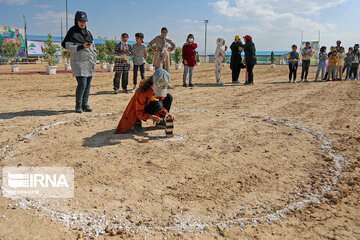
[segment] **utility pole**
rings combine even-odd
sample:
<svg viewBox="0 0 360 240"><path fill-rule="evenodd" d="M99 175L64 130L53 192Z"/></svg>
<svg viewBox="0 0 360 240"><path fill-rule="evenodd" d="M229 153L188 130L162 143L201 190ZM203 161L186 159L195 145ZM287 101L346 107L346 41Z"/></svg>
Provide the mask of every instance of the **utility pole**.
<svg viewBox="0 0 360 240"><path fill-rule="evenodd" d="M61 41L63 41L63 28L62 17L61 20Z"/></svg>
<svg viewBox="0 0 360 240"><path fill-rule="evenodd" d="M26 23L25 15L23 15L24 26L25 36L24 35L25 39L25 55L27 59L27 21Z"/></svg>
<svg viewBox="0 0 360 240"><path fill-rule="evenodd" d="M66 0L66 33L68 30L68 1Z"/></svg>
<svg viewBox="0 0 360 240"><path fill-rule="evenodd" d="M207 48L206 50L207 46L207 25L209 21L210 20L204 20L205 26L205 62L207 62Z"/></svg>

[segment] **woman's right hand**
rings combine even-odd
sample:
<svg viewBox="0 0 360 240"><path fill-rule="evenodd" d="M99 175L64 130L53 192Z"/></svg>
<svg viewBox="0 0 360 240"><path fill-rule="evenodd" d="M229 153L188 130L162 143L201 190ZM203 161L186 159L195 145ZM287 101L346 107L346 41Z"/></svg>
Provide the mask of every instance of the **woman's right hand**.
<svg viewBox="0 0 360 240"><path fill-rule="evenodd" d="M151 115L150 118L154 121L152 122L157 123L161 122L161 118L155 115Z"/></svg>

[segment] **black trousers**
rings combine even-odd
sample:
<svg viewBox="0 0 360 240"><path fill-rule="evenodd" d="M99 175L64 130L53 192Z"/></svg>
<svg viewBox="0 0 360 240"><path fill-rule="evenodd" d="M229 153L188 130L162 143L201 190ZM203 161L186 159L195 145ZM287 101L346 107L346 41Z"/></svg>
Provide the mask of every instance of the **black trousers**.
<svg viewBox="0 0 360 240"><path fill-rule="evenodd" d="M350 70L349 79L353 78L356 79L357 79L358 71L358 69L359 65L357 64L352 64Z"/></svg>
<svg viewBox="0 0 360 240"><path fill-rule="evenodd" d="M233 64L236 66L232 66L232 82L234 82L238 81L240 75L241 67L240 63L236 64Z"/></svg>
<svg viewBox="0 0 360 240"><path fill-rule="evenodd" d="M125 90L127 90L128 80L128 72L122 72L124 73L118 72L116 72L115 75L113 82L114 88L114 90L119 90L120 84L120 77L121 79L122 89Z"/></svg>
<svg viewBox="0 0 360 240"><path fill-rule="evenodd" d="M247 64L246 67L247 67L248 75L248 81L249 83L253 83L254 82L254 78L253 69L255 65L253 64Z"/></svg>
<svg viewBox="0 0 360 240"><path fill-rule="evenodd" d="M293 77L294 82L295 81L296 81L297 74L298 64L294 65L289 63L289 72L290 70L289 75L289 80L291 81Z"/></svg>
<svg viewBox="0 0 360 240"><path fill-rule="evenodd" d="M137 85L137 82L138 70L140 70L141 78L141 80L145 79L145 64L141 64L143 65L134 65L133 74L133 84L136 85Z"/></svg>
<svg viewBox="0 0 360 240"><path fill-rule="evenodd" d="M301 80L303 80L304 78L305 75L305 80L307 80L308 75L309 71L310 64L310 60L303 60L302 63L302 69Z"/></svg>
<svg viewBox="0 0 360 240"><path fill-rule="evenodd" d="M345 79L348 79L350 74L351 68L351 64L345 64L345 65L342 72L343 74L346 70L346 74Z"/></svg>

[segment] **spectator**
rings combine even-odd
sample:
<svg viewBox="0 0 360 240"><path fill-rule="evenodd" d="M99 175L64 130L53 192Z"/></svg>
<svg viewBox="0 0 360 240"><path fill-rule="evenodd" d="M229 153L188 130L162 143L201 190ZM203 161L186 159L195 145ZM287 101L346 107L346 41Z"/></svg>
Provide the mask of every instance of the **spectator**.
<svg viewBox="0 0 360 240"><path fill-rule="evenodd" d="M325 79L324 78L325 73L327 65L327 62L328 56L326 52L326 47L324 46L320 48L319 58L318 67L315 79L316 82L318 79L318 77L321 70L321 80Z"/></svg>
<svg viewBox="0 0 360 240"><path fill-rule="evenodd" d="M124 93L128 93L127 87L128 85L128 75L130 68L130 57L132 54L131 49L131 45L127 42L129 37L127 33L123 33L121 37L122 39L115 47L114 54L116 58L115 63L114 72L115 70L115 76L113 81L114 87L114 94L117 94L119 90L120 84L120 77L123 91Z"/></svg>
<svg viewBox="0 0 360 240"><path fill-rule="evenodd" d="M310 64L311 63L312 51L311 47L310 42L306 42L305 48L303 48L301 52L302 58L302 66L301 81L303 81L305 76L305 82L308 82L307 78L308 76Z"/></svg>
<svg viewBox="0 0 360 240"><path fill-rule="evenodd" d="M81 11L77 11L75 15L75 25L69 29L61 45L70 52L70 59L73 76L75 76L78 84L76 90L76 104L75 111L78 113L86 112L90 112L93 110L89 107L88 102L90 91L91 80L95 73L96 57L96 50L92 35L87 29L86 27L88 19L86 13Z"/></svg>
<svg viewBox="0 0 360 240"><path fill-rule="evenodd" d="M245 85L253 85L254 83L254 78L253 69L256 64L257 64L256 49L251 36L249 35L244 36L245 44L239 43L241 52L243 50L245 54L245 58L246 68L248 72L248 81L245 82Z"/></svg>
<svg viewBox="0 0 360 240"><path fill-rule="evenodd" d="M345 80L349 80L350 73L351 69L352 62L354 61L353 49L351 46L348 50L348 52L345 57L345 66L343 70L344 73L346 69L346 71Z"/></svg>
<svg viewBox="0 0 360 240"><path fill-rule="evenodd" d="M192 84L193 74L194 68L196 64L196 56L195 49L199 46L195 43L194 42L194 38L193 34L189 34L187 38L186 42L183 46L182 51L182 55L184 67L183 82L183 87L187 87L186 79L189 72L189 87L194 87L193 82Z"/></svg>
<svg viewBox="0 0 360 240"><path fill-rule="evenodd" d="M144 33L137 33L135 34L136 42L132 47L132 56L134 65L133 74L133 82L134 86L133 90L134 92L137 88L137 78L138 70L140 70L141 77L141 81L145 79L145 66L147 55L148 55L146 47L143 42L144 37Z"/></svg>
<svg viewBox="0 0 360 240"><path fill-rule="evenodd" d="M300 56L298 52L297 51L297 47L298 46L294 45L292 47L292 52L290 52L288 57L289 67L289 83L291 83L292 77L294 83L296 82L297 72L298 67L298 63L300 60Z"/></svg>
<svg viewBox="0 0 360 240"><path fill-rule="evenodd" d="M238 34L235 38L234 42L231 44L230 48L232 53L230 63L230 68L232 71L232 83L237 84L240 82L238 81L241 69L242 61L242 57L241 55L242 51L240 51L239 43L241 42L241 38Z"/></svg>

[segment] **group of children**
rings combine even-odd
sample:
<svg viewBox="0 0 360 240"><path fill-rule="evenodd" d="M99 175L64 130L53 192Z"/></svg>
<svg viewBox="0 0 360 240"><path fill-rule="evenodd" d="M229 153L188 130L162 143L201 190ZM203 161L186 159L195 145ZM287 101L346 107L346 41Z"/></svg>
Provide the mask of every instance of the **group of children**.
<svg viewBox="0 0 360 240"><path fill-rule="evenodd" d="M123 33L121 37L121 42L117 44L114 51L115 57L115 67L114 65L115 76L113 81L114 89L114 94L117 94L119 92L120 84L120 78L123 91L125 93L129 92L127 88L128 84L128 74L130 70L130 57L131 55L134 64L133 71L133 83L134 85L131 91L132 92L136 91L137 81L137 74L140 69L141 79L145 79L145 60L148 54L146 47L143 42L144 35L141 33L135 33L136 43L131 46L128 42L129 37L127 33Z"/></svg>
<svg viewBox="0 0 360 240"><path fill-rule="evenodd" d="M315 81L318 81L319 76L321 71L321 81L327 81L358 80L358 70L360 62L360 55L359 44L355 44L354 48L350 47L348 50L348 53L345 53L345 48L341 46L341 41L338 41L336 47L331 47L328 53L326 51L327 48L325 46L321 47L318 57L318 68L315 77ZM298 66L298 64L300 61L300 55L297 51L297 46L293 44L292 48L292 52L290 52L288 56L289 68L289 82L296 82L296 78ZM309 42L307 42L305 48L301 50L302 58L302 68L301 81L303 81L305 76L305 82L308 82L307 77L309 69L310 64L310 60L314 52L311 48ZM345 78L343 78L345 72Z"/></svg>

